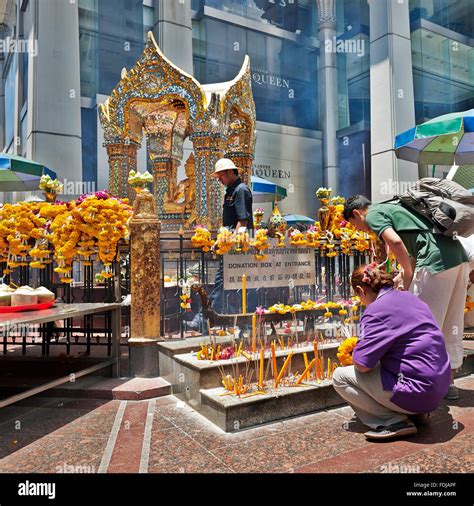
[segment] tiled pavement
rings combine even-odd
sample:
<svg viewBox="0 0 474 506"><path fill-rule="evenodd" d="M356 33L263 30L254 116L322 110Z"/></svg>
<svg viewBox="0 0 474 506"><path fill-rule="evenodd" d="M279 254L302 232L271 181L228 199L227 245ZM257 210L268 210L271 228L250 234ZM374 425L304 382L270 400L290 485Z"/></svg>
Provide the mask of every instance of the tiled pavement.
<svg viewBox="0 0 474 506"><path fill-rule="evenodd" d="M189 407L172 396L144 401L103 401L87 399L58 399L34 397L0 410L0 473L72 472L186 473L191 472L220 473L261 472L282 473L315 473L347 472L372 473L405 471L412 472L474 472L474 375L456 381L461 393L461 400L445 402L434 414L431 425L420 429L416 437L394 442L368 443L363 435L364 428L356 422L349 422L353 414L349 407L329 410L227 435Z"/></svg>

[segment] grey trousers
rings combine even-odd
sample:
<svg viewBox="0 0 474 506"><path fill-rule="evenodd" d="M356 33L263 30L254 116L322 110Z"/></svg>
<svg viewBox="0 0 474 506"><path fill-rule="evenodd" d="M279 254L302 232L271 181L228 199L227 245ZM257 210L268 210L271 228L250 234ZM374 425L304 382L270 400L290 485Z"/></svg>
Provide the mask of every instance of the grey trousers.
<svg viewBox="0 0 474 506"><path fill-rule="evenodd" d="M380 362L376 367L369 372L363 373L356 370L354 366L339 367L334 371L333 378L333 385L338 394L350 405L355 412L358 418L367 426L374 429L381 426L387 426L407 419L406 414L415 414L411 412L404 410L389 400L393 392L383 390L380 371Z"/></svg>

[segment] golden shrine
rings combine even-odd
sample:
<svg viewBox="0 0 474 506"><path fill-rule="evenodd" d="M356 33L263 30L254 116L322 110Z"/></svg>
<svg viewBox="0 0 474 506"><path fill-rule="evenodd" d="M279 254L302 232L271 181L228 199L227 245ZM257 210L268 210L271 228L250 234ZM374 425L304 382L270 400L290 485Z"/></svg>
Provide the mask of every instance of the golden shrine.
<svg viewBox="0 0 474 506"><path fill-rule="evenodd" d="M240 73L230 82L204 85L169 61L160 50L151 32L149 32L145 48L140 58L129 71L124 68L119 82L105 102L99 105L99 115L104 134L109 166L109 192L116 196L134 198L134 193L127 182L129 171L137 169L137 152L145 135L148 159L152 170L157 211L164 230L177 229L182 223L188 229L195 223L203 224L210 228L219 227L221 219L221 189L218 182L212 177L215 162L222 157L230 158L241 169L243 182L249 182L256 139L256 123L255 106L251 89L250 60L246 55ZM178 184L177 173L183 157L183 142L188 138L192 141L193 151L185 164L187 177Z"/></svg>

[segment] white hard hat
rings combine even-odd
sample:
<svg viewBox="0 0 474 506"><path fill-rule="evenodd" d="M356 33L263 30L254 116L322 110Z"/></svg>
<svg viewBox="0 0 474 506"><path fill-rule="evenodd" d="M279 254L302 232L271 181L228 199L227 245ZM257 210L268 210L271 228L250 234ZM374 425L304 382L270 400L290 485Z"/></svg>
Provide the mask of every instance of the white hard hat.
<svg viewBox="0 0 474 506"><path fill-rule="evenodd" d="M237 167L232 160L225 158L221 158L216 162L215 167L214 175L216 175L220 172L225 171L231 169L238 169Z"/></svg>

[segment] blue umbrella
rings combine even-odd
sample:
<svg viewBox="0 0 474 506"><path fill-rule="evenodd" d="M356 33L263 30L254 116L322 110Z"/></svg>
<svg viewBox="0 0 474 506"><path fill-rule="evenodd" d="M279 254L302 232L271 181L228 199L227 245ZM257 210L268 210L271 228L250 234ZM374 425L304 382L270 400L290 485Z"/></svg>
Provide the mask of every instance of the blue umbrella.
<svg viewBox="0 0 474 506"><path fill-rule="evenodd" d="M273 202L276 200L281 200L287 196L287 192L285 188L278 185L268 180L252 175L251 178L251 188L253 195L253 203Z"/></svg>
<svg viewBox="0 0 474 506"><path fill-rule="evenodd" d="M48 175L53 179L57 178L56 173L48 168L44 165L16 155L0 153L0 191L31 191L38 190L40 180L42 175Z"/></svg>
<svg viewBox="0 0 474 506"><path fill-rule="evenodd" d="M316 220L312 218L303 215L293 214L286 214L282 216L284 218L288 225L303 224L314 224Z"/></svg>

